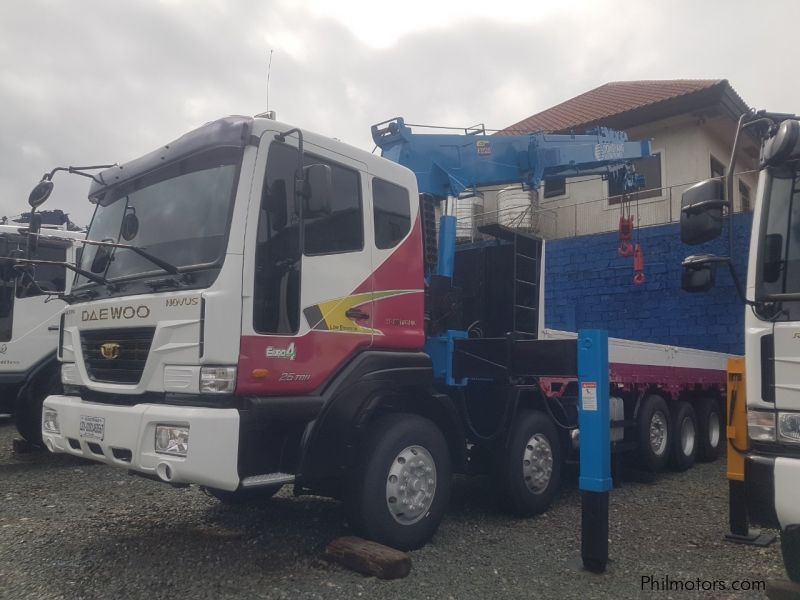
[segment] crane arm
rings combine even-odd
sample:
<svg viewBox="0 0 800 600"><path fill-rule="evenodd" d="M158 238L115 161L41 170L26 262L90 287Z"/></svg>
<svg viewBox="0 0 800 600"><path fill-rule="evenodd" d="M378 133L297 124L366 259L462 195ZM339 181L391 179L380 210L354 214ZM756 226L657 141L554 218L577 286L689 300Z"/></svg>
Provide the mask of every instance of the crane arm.
<svg viewBox="0 0 800 600"><path fill-rule="evenodd" d="M634 159L651 156L650 141L630 142L624 132L603 128L581 135L561 135L540 133L487 136L482 129L461 134L415 134L402 118L398 117L372 126L372 137L384 157L407 167L415 173L420 192L430 194L436 198L457 197L467 189L519 183L537 188L542 180L551 177L602 174L623 178L626 189L635 189L643 184L642 178L624 165Z"/></svg>

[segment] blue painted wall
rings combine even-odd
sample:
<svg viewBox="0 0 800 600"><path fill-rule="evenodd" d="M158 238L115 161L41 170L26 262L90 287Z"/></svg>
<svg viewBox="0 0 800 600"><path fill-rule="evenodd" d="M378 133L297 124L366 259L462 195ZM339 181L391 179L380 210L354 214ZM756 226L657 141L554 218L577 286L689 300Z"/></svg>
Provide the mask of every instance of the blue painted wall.
<svg viewBox="0 0 800 600"><path fill-rule="evenodd" d="M642 287L633 284L633 257L624 258L617 255L618 237L617 232L550 241L546 245L545 321L548 328L575 331L582 328L608 329L609 336L739 354L744 352L743 329L744 309L726 267L718 269L716 287L708 293L686 293L681 288L681 261L688 255L711 253L727 256L727 231L716 241L692 248L681 243L678 223L641 229L638 234L644 252L647 281ZM738 272L744 286L752 218L751 212L734 216L735 258Z"/></svg>

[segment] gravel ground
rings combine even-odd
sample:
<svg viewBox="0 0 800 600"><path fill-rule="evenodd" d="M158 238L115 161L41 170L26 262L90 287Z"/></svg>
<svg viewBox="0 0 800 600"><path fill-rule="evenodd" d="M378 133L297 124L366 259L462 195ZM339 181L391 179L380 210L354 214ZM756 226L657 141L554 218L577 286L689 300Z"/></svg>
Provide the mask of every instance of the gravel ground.
<svg viewBox="0 0 800 600"><path fill-rule="evenodd" d="M727 529L727 486L723 462L699 465L684 474L663 474L650 483L628 481L610 497L610 573L600 576L581 573L569 564L580 556L580 498L572 472L557 503L547 514L528 520L513 519L497 509L487 479L456 478L448 514L431 544L412 554L413 570L408 578L389 582L360 576L320 558L327 542L349 532L339 503L315 497L292 498L289 487L273 500L257 506L225 507L195 488L179 489L125 474L122 470L45 452L23 455L12 454L13 423L0 421L0 598L72 599L153 598L403 598L623 598L766 597L763 593L642 592L641 577L715 581L758 580L784 577L778 542L766 549L733 545L721 541Z"/></svg>

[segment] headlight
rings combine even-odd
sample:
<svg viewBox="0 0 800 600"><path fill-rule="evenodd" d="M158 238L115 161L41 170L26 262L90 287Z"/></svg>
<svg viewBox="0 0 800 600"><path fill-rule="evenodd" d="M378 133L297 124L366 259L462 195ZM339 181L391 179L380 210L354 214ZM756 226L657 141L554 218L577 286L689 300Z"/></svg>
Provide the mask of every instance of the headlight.
<svg viewBox="0 0 800 600"><path fill-rule="evenodd" d="M158 453L185 457L188 453L189 433L189 426L156 425L155 434L155 451Z"/></svg>
<svg viewBox="0 0 800 600"><path fill-rule="evenodd" d="M800 413L788 413L782 412L778 414L778 432L781 440L796 443L800 443Z"/></svg>
<svg viewBox="0 0 800 600"><path fill-rule="evenodd" d="M236 383L236 367L201 367L200 374L200 392L212 394L227 393L233 393Z"/></svg>
<svg viewBox="0 0 800 600"><path fill-rule="evenodd" d="M749 438L754 441L775 441L776 437L775 412L766 411L748 411L748 430Z"/></svg>
<svg viewBox="0 0 800 600"><path fill-rule="evenodd" d="M43 430L48 433L60 434L60 430L57 412L52 410L43 410L42 424Z"/></svg>

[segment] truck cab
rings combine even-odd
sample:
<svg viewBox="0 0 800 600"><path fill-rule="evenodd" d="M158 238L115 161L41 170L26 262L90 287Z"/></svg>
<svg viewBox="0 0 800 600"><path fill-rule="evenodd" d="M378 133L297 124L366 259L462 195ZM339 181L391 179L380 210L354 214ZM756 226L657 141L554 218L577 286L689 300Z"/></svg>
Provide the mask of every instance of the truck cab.
<svg viewBox="0 0 800 600"><path fill-rule="evenodd" d="M17 428L24 439L35 444L41 443L41 406L45 396L56 388L60 390L59 367L56 357L60 315L65 303L58 295L69 292L72 282L65 268L57 265L43 264L28 269L22 277L4 276L0 282L0 413L15 413ZM85 236L82 232L65 230L62 226L42 229L43 236L34 255L41 260L74 263L76 259L77 242ZM0 225L0 254L3 259L22 254L28 243L27 225ZM10 272L13 268L10 263L4 263L0 268Z"/></svg>
<svg viewBox="0 0 800 600"><path fill-rule="evenodd" d="M741 116L738 137L748 128L761 142L760 171L755 201L746 286L744 290L746 378L749 447L745 462L745 481L749 518L756 524L781 529L784 560L790 578L800 582L800 410L800 243L800 122L795 116L760 112ZM682 216L682 237L691 244L716 238L722 230L724 208L731 212L720 181L708 180L684 192ZM686 258L684 262L684 287L689 291L702 291L713 286L717 265L728 265L734 278L739 281L729 258L705 255ZM734 169L730 167L728 177L731 182ZM730 182L727 197L732 198Z"/></svg>

